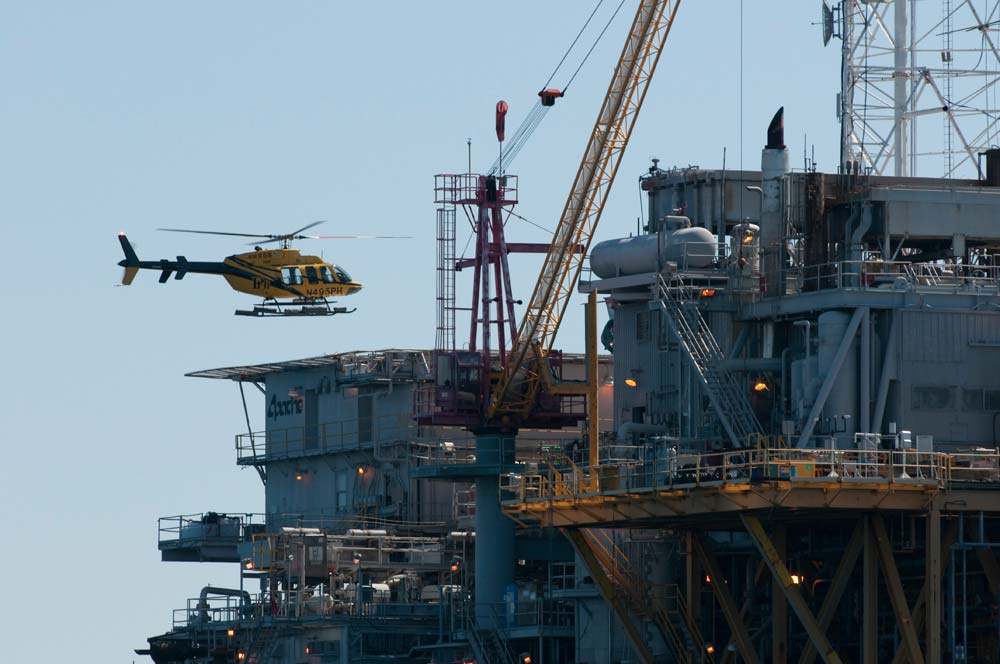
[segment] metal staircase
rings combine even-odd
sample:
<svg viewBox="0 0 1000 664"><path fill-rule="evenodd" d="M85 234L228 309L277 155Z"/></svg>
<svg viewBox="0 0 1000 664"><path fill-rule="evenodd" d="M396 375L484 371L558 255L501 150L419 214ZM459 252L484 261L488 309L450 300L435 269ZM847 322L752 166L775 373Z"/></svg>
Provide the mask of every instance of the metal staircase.
<svg viewBox="0 0 1000 664"><path fill-rule="evenodd" d="M463 612L465 617L465 635L479 664L515 664L515 658L508 646L507 640L503 638L496 629L484 629L479 627L472 611L467 606L467 610Z"/></svg>
<svg viewBox="0 0 1000 664"><path fill-rule="evenodd" d="M655 598L648 584L635 573L635 566L624 552L606 532L599 530L589 529L580 531L589 544L619 599L624 599L630 613L640 621L653 623L661 633L678 663L685 664L698 664L711 661L704 648L704 641L696 624L690 621L685 600L677 585L668 585L662 598Z"/></svg>
<svg viewBox="0 0 1000 664"><path fill-rule="evenodd" d="M744 389L730 372L722 367L721 361L726 358L709 326L691 295L691 289L678 278L673 278L669 284L660 276L654 289L654 301L650 307L662 311L684 352L690 360L715 411L734 447L745 447L750 437L758 435L762 428L750 405Z"/></svg>

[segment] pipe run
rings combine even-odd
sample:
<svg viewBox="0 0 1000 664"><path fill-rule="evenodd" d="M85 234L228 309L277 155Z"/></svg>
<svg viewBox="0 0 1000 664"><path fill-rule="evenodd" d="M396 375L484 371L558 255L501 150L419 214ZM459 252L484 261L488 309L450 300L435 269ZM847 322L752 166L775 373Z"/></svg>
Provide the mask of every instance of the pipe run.
<svg viewBox="0 0 1000 664"><path fill-rule="evenodd" d="M241 606L245 611L251 604L251 598L249 592L244 590L216 587L209 585L202 588L199 596L198 609L198 616L199 622L204 623L208 621L208 610L209 606L207 600L209 594L231 597L241 597Z"/></svg>

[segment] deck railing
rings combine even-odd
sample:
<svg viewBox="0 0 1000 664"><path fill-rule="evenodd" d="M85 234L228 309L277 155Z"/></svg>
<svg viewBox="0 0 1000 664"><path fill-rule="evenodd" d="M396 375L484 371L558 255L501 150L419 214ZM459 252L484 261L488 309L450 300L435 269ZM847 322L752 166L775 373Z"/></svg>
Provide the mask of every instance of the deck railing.
<svg viewBox="0 0 1000 664"><path fill-rule="evenodd" d="M807 483L812 482L914 484L930 484L945 488L968 482L1000 484L1000 451L992 450L955 454L926 452L911 450L768 449L764 448L702 454L672 453L651 458L602 465L593 469L584 466L552 464L538 473L508 474L502 479L503 500L507 503L522 503L601 495L610 495L646 491L681 489L782 480Z"/></svg>

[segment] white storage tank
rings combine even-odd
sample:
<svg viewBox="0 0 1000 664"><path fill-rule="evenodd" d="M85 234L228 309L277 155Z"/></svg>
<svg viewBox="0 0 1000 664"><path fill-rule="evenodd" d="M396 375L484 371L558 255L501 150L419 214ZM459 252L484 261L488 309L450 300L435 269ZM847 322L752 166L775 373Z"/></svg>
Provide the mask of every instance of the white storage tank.
<svg viewBox="0 0 1000 664"><path fill-rule="evenodd" d="M660 232L605 241L594 246L590 255L590 265L595 275L601 279L659 271L668 263L675 263L681 269L710 267L716 262L717 252L715 236L705 228L690 225L690 220L685 217L667 217L659 221Z"/></svg>

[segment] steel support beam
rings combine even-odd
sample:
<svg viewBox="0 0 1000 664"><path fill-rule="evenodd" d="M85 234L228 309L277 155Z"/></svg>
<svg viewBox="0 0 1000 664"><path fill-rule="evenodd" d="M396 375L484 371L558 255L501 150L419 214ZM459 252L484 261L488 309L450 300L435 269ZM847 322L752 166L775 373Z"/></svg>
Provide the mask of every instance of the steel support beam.
<svg viewBox="0 0 1000 664"><path fill-rule="evenodd" d="M883 360L880 373L879 383L876 394L875 408L869 431L875 433L882 433L881 426L885 410L890 381L896 365L895 360L899 322L903 312L884 310L882 315L887 315L891 317L887 338L883 353Z"/></svg>
<svg viewBox="0 0 1000 664"><path fill-rule="evenodd" d="M827 399L830 394L849 351L862 319L867 313L868 307L860 307L855 310L842 340L834 356L829 372L826 376L811 410L806 420L797 444L798 449L807 445Z"/></svg>
<svg viewBox="0 0 1000 664"><path fill-rule="evenodd" d="M644 639L630 616L625 602L618 594L583 532L578 529L561 529L587 567L594 581L606 602L610 605L621 623L638 658L644 664L655 664L655 659Z"/></svg>
<svg viewBox="0 0 1000 664"><path fill-rule="evenodd" d="M862 664L878 664L878 558L877 545L871 525L871 517L867 516L863 518L864 541L863 578L862 592L863 596L862 633Z"/></svg>
<svg viewBox="0 0 1000 664"><path fill-rule="evenodd" d="M759 661L748 632L740 616L739 611L726 583L722 570L709 547L699 534L691 533L696 552L700 557L711 580L711 587L723 613L734 639L737 649L745 664L755 664Z"/></svg>
<svg viewBox="0 0 1000 664"><path fill-rule="evenodd" d="M925 638L927 662L941 662L942 577L943 571L941 563L941 531L940 512L936 509L930 509L926 522L925 545L925 603L926 627ZM914 624L915 631L919 631L919 626Z"/></svg>
<svg viewBox="0 0 1000 664"><path fill-rule="evenodd" d="M953 520L945 533L940 547L941 557L938 568L938 579L942 577L949 564L951 555L951 547L958 538L958 525L957 520ZM927 614L927 596L929 592L929 586L926 580L924 585L911 613L915 630L919 631L925 628L925 618ZM905 648L895 654L892 664L904 664L907 660ZM937 610L939 629L941 624L943 605L941 601L941 587L939 583L937 595L939 604Z"/></svg>
<svg viewBox="0 0 1000 664"><path fill-rule="evenodd" d="M686 585L685 590L687 602L688 623L696 625L700 623L701 573L701 566L698 556L695 551L694 536L693 531L685 531L684 535L685 555L685 565Z"/></svg>
<svg viewBox="0 0 1000 664"><path fill-rule="evenodd" d="M1000 585L1000 567L991 548L985 547L977 547L975 550L979 561L984 571L992 595L997 599L998 593L998 585Z"/></svg>
<svg viewBox="0 0 1000 664"><path fill-rule="evenodd" d="M792 583L789 573L783 561L779 556L758 518L751 515L741 514L740 518L754 543L774 577L780 582L781 589L815 647L826 664L841 664L841 660L827 639L824 631L817 622L796 585ZM857 323L861 317L856 314L852 322ZM857 329L856 323L853 328Z"/></svg>
<svg viewBox="0 0 1000 664"><path fill-rule="evenodd" d="M911 664L924 664L924 659L919 647L918 637L914 627L899 574L893 557L891 544L880 515L876 514L871 520L882 569L902 640Z"/></svg>
<svg viewBox="0 0 1000 664"><path fill-rule="evenodd" d="M772 608L771 612L772 628L772 664L785 664L787 660L788 640L788 604L777 579L772 577L771 586L771 598ZM782 560L787 558L787 532L784 524L776 524L773 529L772 537L775 548Z"/></svg>
<svg viewBox="0 0 1000 664"><path fill-rule="evenodd" d="M864 526L860 522L854 529L842 556L818 615L819 626L825 634L833 620L842 597L851 579L864 543ZM817 653L812 643L808 641L799 660L799 664L813 664Z"/></svg>

